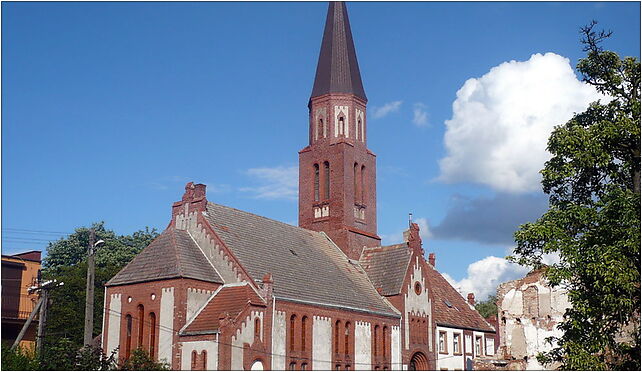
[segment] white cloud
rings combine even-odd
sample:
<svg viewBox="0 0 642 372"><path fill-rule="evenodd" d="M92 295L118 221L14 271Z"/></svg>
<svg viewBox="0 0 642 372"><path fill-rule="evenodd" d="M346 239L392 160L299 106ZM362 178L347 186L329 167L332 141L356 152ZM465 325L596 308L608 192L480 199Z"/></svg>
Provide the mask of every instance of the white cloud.
<svg viewBox="0 0 642 372"><path fill-rule="evenodd" d="M427 106L425 104L419 103L415 103L413 107L413 119L412 121L415 125L419 127L423 127L428 126L428 114L426 110Z"/></svg>
<svg viewBox="0 0 642 372"><path fill-rule="evenodd" d="M430 228L429 229L429 224L427 219L422 217L423 218L417 218L414 222L418 224L420 231L419 229L421 239L425 241L426 240L432 237L432 234Z"/></svg>
<svg viewBox="0 0 642 372"><path fill-rule="evenodd" d="M371 116L375 119L382 118L390 113L398 111L402 103L402 101L395 101L387 103L380 107L373 107Z"/></svg>
<svg viewBox="0 0 642 372"><path fill-rule="evenodd" d="M453 117L445 122L446 130L444 140L448 155L440 161L441 174L438 179L447 182L474 182L487 185L496 190L518 193L539 190L541 177L539 172L550 155L546 150L547 140L554 126L562 124L569 120L575 112L580 112L586 109L589 103L604 97L598 94L593 87L577 80L568 59L553 53L535 54L526 62L510 61L493 68L481 78L470 78L459 90L453 105Z"/></svg>
<svg viewBox="0 0 642 372"><path fill-rule="evenodd" d="M272 167L254 168L248 169L245 173L258 181L261 185L254 187L245 187L240 189L240 191L252 193L254 198L261 199L265 199L274 200L279 199L296 200L298 195L298 167L294 166L286 167L282 166Z"/></svg>
<svg viewBox="0 0 642 372"><path fill-rule="evenodd" d="M529 270L528 268L509 262L505 259L494 256L490 256L469 265L467 271L467 276L458 282L445 273L441 273L447 281L465 297L469 293L474 293L476 301L485 301L489 295L495 295L498 285L505 282L521 278L526 275Z"/></svg>
<svg viewBox="0 0 642 372"><path fill-rule="evenodd" d="M417 223L419 225L420 233L421 238L424 242L433 236L429 226L429 221L425 218L422 217L418 218L413 218L413 222ZM382 244L385 245L397 244L404 241L403 231L399 231L389 234L379 234L382 240Z"/></svg>

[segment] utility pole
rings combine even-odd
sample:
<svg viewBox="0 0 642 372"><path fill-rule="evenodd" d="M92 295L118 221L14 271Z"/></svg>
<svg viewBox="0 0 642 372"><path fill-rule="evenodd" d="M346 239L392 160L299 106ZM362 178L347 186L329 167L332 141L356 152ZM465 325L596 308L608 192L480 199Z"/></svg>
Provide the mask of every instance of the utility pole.
<svg viewBox="0 0 642 372"><path fill-rule="evenodd" d="M43 353L44 339L45 333L45 329L48 306L48 292L49 288L42 287L41 292L41 303L39 316L39 320L37 332L36 346L38 354L42 359Z"/></svg>
<svg viewBox="0 0 642 372"><path fill-rule="evenodd" d="M93 329L94 307L94 288L95 266L95 249L104 244L104 240L99 240L95 243L95 231L92 227L90 231L90 235L89 239L87 265L88 263L87 274L85 317L84 336L84 341L83 343L85 346L90 345L93 339Z"/></svg>
<svg viewBox="0 0 642 372"><path fill-rule="evenodd" d="M88 257L87 262L88 266L87 271L86 298L85 315L84 338L84 346L90 345L93 338L93 330L94 296L94 285L95 263L94 249L95 231L92 227L90 231L88 250Z"/></svg>
<svg viewBox="0 0 642 372"><path fill-rule="evenodd" d="M15 348L21 341L29 325L35 316L37 311L39 314L39 319L36 342L36 348L38 353L42 358L43 352L45 331L49 296L49 290L65 284L62 282L58 283L56 279L43 282L39 280L38 284L29 288L29 293L39 292L40 296L39 300L13 345L12 348Z"/></svg>

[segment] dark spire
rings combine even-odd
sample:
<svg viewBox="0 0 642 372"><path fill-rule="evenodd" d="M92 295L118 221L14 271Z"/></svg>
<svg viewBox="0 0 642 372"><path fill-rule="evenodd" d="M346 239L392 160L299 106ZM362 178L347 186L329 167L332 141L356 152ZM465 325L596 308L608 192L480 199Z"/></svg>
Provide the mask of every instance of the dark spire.
<svg viewBox="0 0 642 372"><path fill-rule="evenodd" d="M363 88L351 31L346 7L344 2L330 2L328 10L324 33L311 98L329 93L350 93L367 101L366 95Z"/></svg>

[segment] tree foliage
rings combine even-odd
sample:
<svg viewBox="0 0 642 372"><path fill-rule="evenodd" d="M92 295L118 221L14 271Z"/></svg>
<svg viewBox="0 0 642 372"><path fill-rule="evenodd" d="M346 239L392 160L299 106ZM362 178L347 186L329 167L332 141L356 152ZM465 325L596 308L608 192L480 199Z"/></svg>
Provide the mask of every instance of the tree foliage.
<svg viewBox="0 0 642 372"><path fill-rule="evenodd" d="M56 279L65 284L50 292L51 305L48 312L45 348L55 344L59 338L64 338L73 344L75 351L79 349L83 344L86 283L87 263L86 259L90 228L81 227L68 237L49 244L48 253L44 261L43 276L48 279ZM158 235L155 229L148 229L137 231L130 235L118 236L113 231L105 229L103 222L92 224L96 232L96 239L101 239L105 241L105 245L96 251L96 257L94 303L94 336L99 335L102 329L104 288L105 283L115 275Z"/></svg>
<svg viewBox="0 0 642 372"><path fill-rule="evenodd" d="M155 370L170 370L169 365L166 363L155 362L145 350L140 348L138 348L133 351L131 355L128 359L123 361L118 367L119 370L142 370L146 371Z"/></svg>
<svg viewBox="0 0 642 372"><path fill-rule="evenodd" d="M484 301L479 302L473 307L479 312L482 317L486 318L493 315L497 316L498 312L497 305L496 306L497 296L491 295Z"/></svg>
<svg viewBox="0 0 642 372"><path fill-rule="evenodd" d="M521 264L536 267L542 267L542 254L559 253L560 262L547 268L546 275L552 286L566 286L572 308L567 310L564 321L559 325L564 335L550 340L557 342L553 350L540 356L542 362L560 361L564 369L640 369L640 363L640 125L640 62L634 57L620 58L615 52L604 50L601 45L612 33L595 30L596 21L581 29L586 56L576 65L584 80L608 98L592 103L586 111L577 114L568 122L555 128L548 142L548 151L553 155L542 171L544 192L549 194L549 210L536 222L522 225L515 235L517 246L512 259Z"/></svg>

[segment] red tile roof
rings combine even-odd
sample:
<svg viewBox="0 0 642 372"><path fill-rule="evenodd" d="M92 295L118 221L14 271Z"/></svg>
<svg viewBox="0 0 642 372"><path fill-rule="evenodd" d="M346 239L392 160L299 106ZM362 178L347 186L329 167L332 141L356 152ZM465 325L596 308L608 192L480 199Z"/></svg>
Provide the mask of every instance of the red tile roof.
<svg viewBox="0 0 642 372"><path fill-rule="evenodd" d="M434 297L434 315L437 325L458 328L466 328L486 332L495 332L493 329L477 311L471 308L464 298L460 294L438 271L431 267L429 267L426 273L430 287L433 291Z"/></svg>
<svg viewBox="0 0 642 372"><path fill-rule="evenodd" d="M195 334L207 332L215 332L220 328L219 319L221 315L226 315L233 319L240 314L247 304L251 304L261 306L265 306L263 299L251 288L249 284L245 283L244 285L233 284L224 286L214 293L205 306L187 326L182 332L184 334Z"/></svg>

